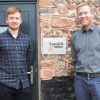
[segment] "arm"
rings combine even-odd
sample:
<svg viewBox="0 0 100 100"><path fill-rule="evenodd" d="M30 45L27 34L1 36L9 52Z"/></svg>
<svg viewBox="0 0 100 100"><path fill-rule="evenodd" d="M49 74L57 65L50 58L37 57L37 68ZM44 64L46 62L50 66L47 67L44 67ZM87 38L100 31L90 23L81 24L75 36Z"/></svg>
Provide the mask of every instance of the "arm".
<svg viewBox="0 0 100 100"><path fill-rule="evenodd" d="M75 49L75 35L73 33L71 40L71 49L72 55L73 63L76 67L77 57L77 51Z"/></svg>
<svg viewBox="0 0 100 100"><path fill-rule="evenodd" d="M33 60L33 47L30 39L29 42L29 46L27 50L27 70L30 71L31 69L32 64Z"/></svg>

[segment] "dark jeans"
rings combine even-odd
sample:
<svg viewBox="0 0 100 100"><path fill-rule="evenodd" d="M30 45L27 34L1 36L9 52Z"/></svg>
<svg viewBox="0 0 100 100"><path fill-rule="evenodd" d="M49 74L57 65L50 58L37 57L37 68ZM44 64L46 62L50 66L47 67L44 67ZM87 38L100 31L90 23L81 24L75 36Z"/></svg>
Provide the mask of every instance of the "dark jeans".
<svg viewBox="0 0 100 100"><path fill-rule="evenodd" d="M88 79L84 77L76 75L74 86L75 90L76 96L77 99L75 100L100 100L100 77L95 77Z"/></svg>
<svg viewBox="0 0 100 100"><path fill-rule="evenodd" d="M0 84L0 100L31 100L30 97L30 88L29 87L24 89L23 88L17 89L12 88L7 86L3 84Z"/></svg>

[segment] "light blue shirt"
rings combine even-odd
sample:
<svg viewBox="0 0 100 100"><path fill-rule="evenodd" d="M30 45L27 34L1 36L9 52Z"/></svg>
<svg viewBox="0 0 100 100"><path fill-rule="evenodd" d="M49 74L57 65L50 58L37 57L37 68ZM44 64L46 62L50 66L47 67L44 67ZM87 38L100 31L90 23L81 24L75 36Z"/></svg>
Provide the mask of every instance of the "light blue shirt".
<svg viewBox="0 0 100 100"><path fill-rule="evenodd" d="M80 72L95 73L99 73L100 71L100 27L95 25L94 23L93 25L91 25L90 29L87 31L83 29L78 30L78 31L73 33L72 37L72 41L71 42L73 62L74 62L76 68L76 72Z"/></svg>

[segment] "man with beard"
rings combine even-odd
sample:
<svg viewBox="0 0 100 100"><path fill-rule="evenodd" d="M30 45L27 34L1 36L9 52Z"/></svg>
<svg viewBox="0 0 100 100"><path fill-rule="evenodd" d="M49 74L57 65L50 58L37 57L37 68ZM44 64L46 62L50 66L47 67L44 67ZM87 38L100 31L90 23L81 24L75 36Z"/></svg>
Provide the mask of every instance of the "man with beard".
<svg viewBox="0 0 100 100"><path fill-rule="evenodd" d="M32 64L32 59L33 51L30 37L26 34L21 32L19 29L20 26L22 22L21 13L22 12L21 9L15 7L11 7L7 9L6 14L6 22L8 25L8 29L4 32L0 34L0 100L30 100L29 96L30 94L29 82L27 74L27 72Z"/></svg>
<svg viewBox="0 0 100 100"><path fill-rule="evenodd" d="M72 48L72 55L74 64L76 69L76 73L74 85L76 97L77 100L100 100L100 27L95 24L94 23L93 9L92 9L90 5L84 3L77 5L77 17L80 22L81 26L81 28L77 31L73 33L72 38L72 44L71 42Z"/></svg>

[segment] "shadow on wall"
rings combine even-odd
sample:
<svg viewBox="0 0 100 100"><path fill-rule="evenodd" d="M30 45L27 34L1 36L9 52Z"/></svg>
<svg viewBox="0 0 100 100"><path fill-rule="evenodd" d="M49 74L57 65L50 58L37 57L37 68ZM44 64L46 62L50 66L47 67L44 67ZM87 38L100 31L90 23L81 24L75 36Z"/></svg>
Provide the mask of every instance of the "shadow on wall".
<svg viewBox="0 0 100 100"><path fill-rule="evenodd" d="M75 95L73 85L74 81L74 77L66 76L63 76L59 77L54 77L50 80L42 80L41 87L41 94L42 100L76 100L75 97Z"/></svg>

